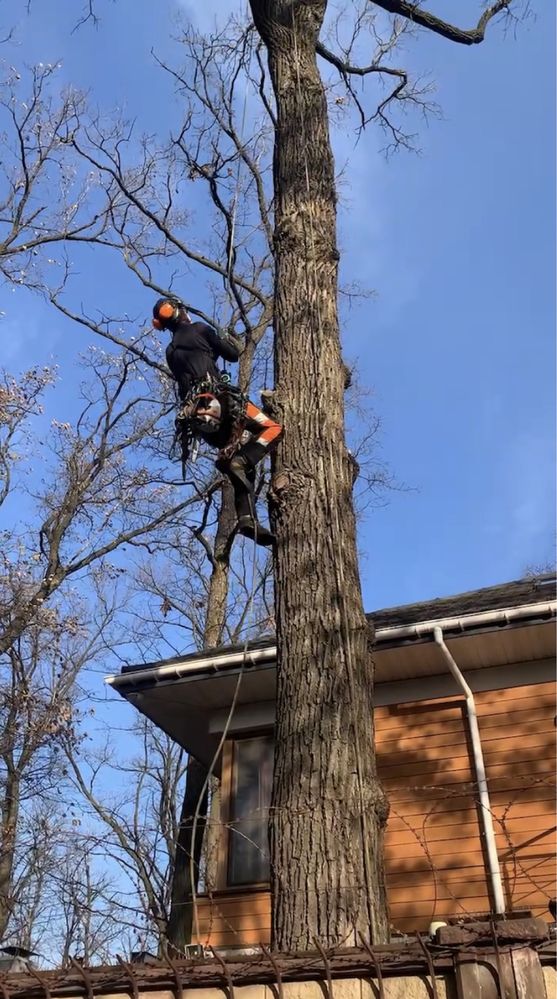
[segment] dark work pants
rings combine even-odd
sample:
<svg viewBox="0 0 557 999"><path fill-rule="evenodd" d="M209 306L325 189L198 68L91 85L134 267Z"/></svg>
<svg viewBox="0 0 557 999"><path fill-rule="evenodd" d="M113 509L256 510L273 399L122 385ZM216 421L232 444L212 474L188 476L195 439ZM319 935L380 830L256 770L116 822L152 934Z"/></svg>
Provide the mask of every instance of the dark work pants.
<svg viewBox="0 0 557 999"><path fill-rule="evenodd" d="M276 445L282 432L282 427L269 418L263 411L248 400L242 422L243 432L237 449L230 458L220 456L216 463L218 469L227 475L233 485L237 518L248 517L256 519L255 486L256 466ZM243 439L246 435L248 440Z"/></svg>

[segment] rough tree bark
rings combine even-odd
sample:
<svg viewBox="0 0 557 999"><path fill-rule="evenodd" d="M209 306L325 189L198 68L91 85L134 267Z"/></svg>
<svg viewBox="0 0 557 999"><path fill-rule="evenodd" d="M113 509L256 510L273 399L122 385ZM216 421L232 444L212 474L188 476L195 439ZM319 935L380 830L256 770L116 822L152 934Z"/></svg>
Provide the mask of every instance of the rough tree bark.
<svg viewBox="0 0 557 999"><path fill-rule="evenodd" d="M190 857L193 850L193 863L196 891L198 886L199 868L206 822L208 797L207 768L190 755L188 762L185 791L176 846L176 857L171 890L171 907L167 930L167 937L170 947L178 952L183 952L185 945L191 942L193 918L192 885ZM195 813L199 803L199 820L196 825L195 842L193 842L193 826Z"/></svg>
<svg viewBox="0 0 557 999"><path fill-rule="evenodd" d="M229 586L230 552L230 538L236 521L233 490L229 482L224 482L221 491L221 502L214 545L212 569L210 578L204 630L204 647L208 649L216 647L222 642L226 618L228 592Z"/></svg>
<svg viewBox="0 0 557 999"><path fill-rule="evenodd" d="M204 627L204 649L216 648L223 640L226 621L232 534L236 521L233 489L229 481L224 480L221 491L221 500L214 543ZM253 339L245 345L239 361L238 376L238 385L244 393L248 393L253 371L256 343ZM256 329L256 337L260 340L260 330ZM261 332L265 331L266 322Z"/></svg>
<svg viewBox="0 0 557 999"><path fill-rule="evenodd" d="M3 759L6 769L6 775L4 785L2 789L2 800L0 810L0 831L1 835L0 850L0 939L4 938L13 909L14 902L13 893L13 873L15 860L16 838L20 801L20 783L11 763Z"/></svg>
<svg viewBox="0 0 557 999"><path fill-rule="evenodd" d="M383 833L389 807L376 773L373 725L373 664L359 581L352 490L352 467L344 441L344 397L345 371L341 354L337 308L338 251L336 241L336 189L325 92L316 61L316 44L326 8L326 0L250 0L256 27L265 44L277 108L274 155L275 224L275 406L286 431L277 458L271 496L273 524L278 541L275 564L278 670L275 772L270 825L273 902L273 946L281 950L311 949L314 936L327 946L354 942L359 932L374 943L386 941L388 928L383 863Z"/></svg>

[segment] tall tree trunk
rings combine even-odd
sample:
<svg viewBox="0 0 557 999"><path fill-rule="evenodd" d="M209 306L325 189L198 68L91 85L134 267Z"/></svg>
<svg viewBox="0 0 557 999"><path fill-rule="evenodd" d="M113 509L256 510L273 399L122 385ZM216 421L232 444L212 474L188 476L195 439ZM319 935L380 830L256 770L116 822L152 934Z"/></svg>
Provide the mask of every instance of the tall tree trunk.
<svg viewBox="0 0 557 999"><path fill-rule="evenodd" d="M277 111L274 157L275 221L275 403L286 432L277 457L272 495L273 521L278 540L275 567L278 673L275 769L270 827L273 904L273 946L284 951L310 949L316 936L325 946L354 942L358 932L375 943L387 940L388 926L383 866L383 831L389 809L376 772L373 723L373 664L359 581L352 490L352 465L344 441L344 366L341 355L337 306L336 190L325 91L317 68L315 47L326 6L325 0L250 0L256 26L266 46Z"/></svg>
<svg viewBox="0 0 557 999"><path fill-rule="evenodd" d="M171 892L171 908L167 931L168 944L179 952L183 952L185 945L191 942L193 922L192 866L194 887L197 891L199 879L199 868L206 822L208 795L207 768L190 755L188 762L185 791L176 846L176 853ZM196 809L198 813L194 842L193 828Z"/></svg>
<svg viewBox="0 0 557 999"><path fill-rule="evenodd" d="M168 943L178 952L183 952L185 946L191 942L194 918L193 909L193 897L198 888L199 871L207 814L208 794L207 767L190 755L188 762L185 791L181 812L172 879L170 912L167 930ZM210 580L204 632L204 648L214 648L222 641L227 609L230 552L229 539L235 523L233 489L226 481L222 488L221 501L214 547L214 558ZM198 815L195 842L193 836L193 827L196 810Z"/></svg>
<svg viewBox="0 0 557 999"><path fill-rule="evenodd" d="M5 936L14 905L13 888L13 879L17 830L20 800L20 779L8 762L1 803L0 816L1 823L0 830L0 940Z"/></svg>
<svg viewBox="0 0 557 999"><path fill-rule="evenodd" d="M230 555L230 537L236 521L233 490L231 485L227 480L223 485L221 491L221 501L215 538L212 570L210 579L204 630L204 647L208 649L216 647L222 642L226 618L229 581Z"/></svg>

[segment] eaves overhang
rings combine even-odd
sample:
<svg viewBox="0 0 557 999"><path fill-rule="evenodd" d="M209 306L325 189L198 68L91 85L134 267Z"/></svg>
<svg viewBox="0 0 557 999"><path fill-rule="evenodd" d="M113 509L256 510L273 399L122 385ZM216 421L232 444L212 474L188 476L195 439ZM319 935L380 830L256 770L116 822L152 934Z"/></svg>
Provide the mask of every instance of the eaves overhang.
<svg viewBox="0 0 557 999"><path fill-rule="evenodd" d="M441 628L447 647L471 683L490 683L494 672L501 678L501 667L511 666L515 683L540 682L554 673L557 603L554 577L544 576L419 604L387 609L367 616L375 633L373 654L377 703L396 703L423 697L450 696L450 678L434 637L434 628ZM106 677L109 685L200 761L210 765L219 749L222 717L228 718L233 703L235 732L273 725L276 692L276 646L273 635L248 644L191 654L157 663L124 667L120 674Z"/></svg>
<svg viewBox="0 0 557 999"><path fill-rule="evenodd" d="M409 625L380 628L375 631L374 642L376 653L433 643L433 629L440 627L447 640L500 633L504 631L528 628L553 622L557 615L557 600L542 602L447 618L435 618ZM274 642L270 641L266 644L248 645L243 648L236 647L226 652L208 652L144 666L128 667L119 674L107 676L105 681L120 693L133 690L143 690L162 684L191 681L202 676L216 676L240 669L246 671L268 669L275 666L277 650ZM377 673L376 682L394 678L391 672L387 678Z"/></svg>

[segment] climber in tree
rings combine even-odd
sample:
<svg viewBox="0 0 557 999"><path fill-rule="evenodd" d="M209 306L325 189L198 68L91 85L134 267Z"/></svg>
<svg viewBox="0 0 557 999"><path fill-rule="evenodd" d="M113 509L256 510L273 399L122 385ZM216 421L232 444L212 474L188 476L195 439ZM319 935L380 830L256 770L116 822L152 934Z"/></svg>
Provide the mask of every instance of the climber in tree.
<svg viewBox="0 0 557 999"><path fill-rule="evenodd" d="M232 386L225 382L217 366L218 358L236 363L241 352L241 341L233 335L219 336L208 324L192 321L184 305L177 297L159 298L153 309L153 324L156 329L169 331L173 336L166 350L166 357L169 368L176 381L182 409L178 419L187 421L194 434L220 450L215 466L228 476L233 486L239 533L269 547L274 541L274 535L257 521L255 509L255 467L278 442L282 428Z"/></svg>

